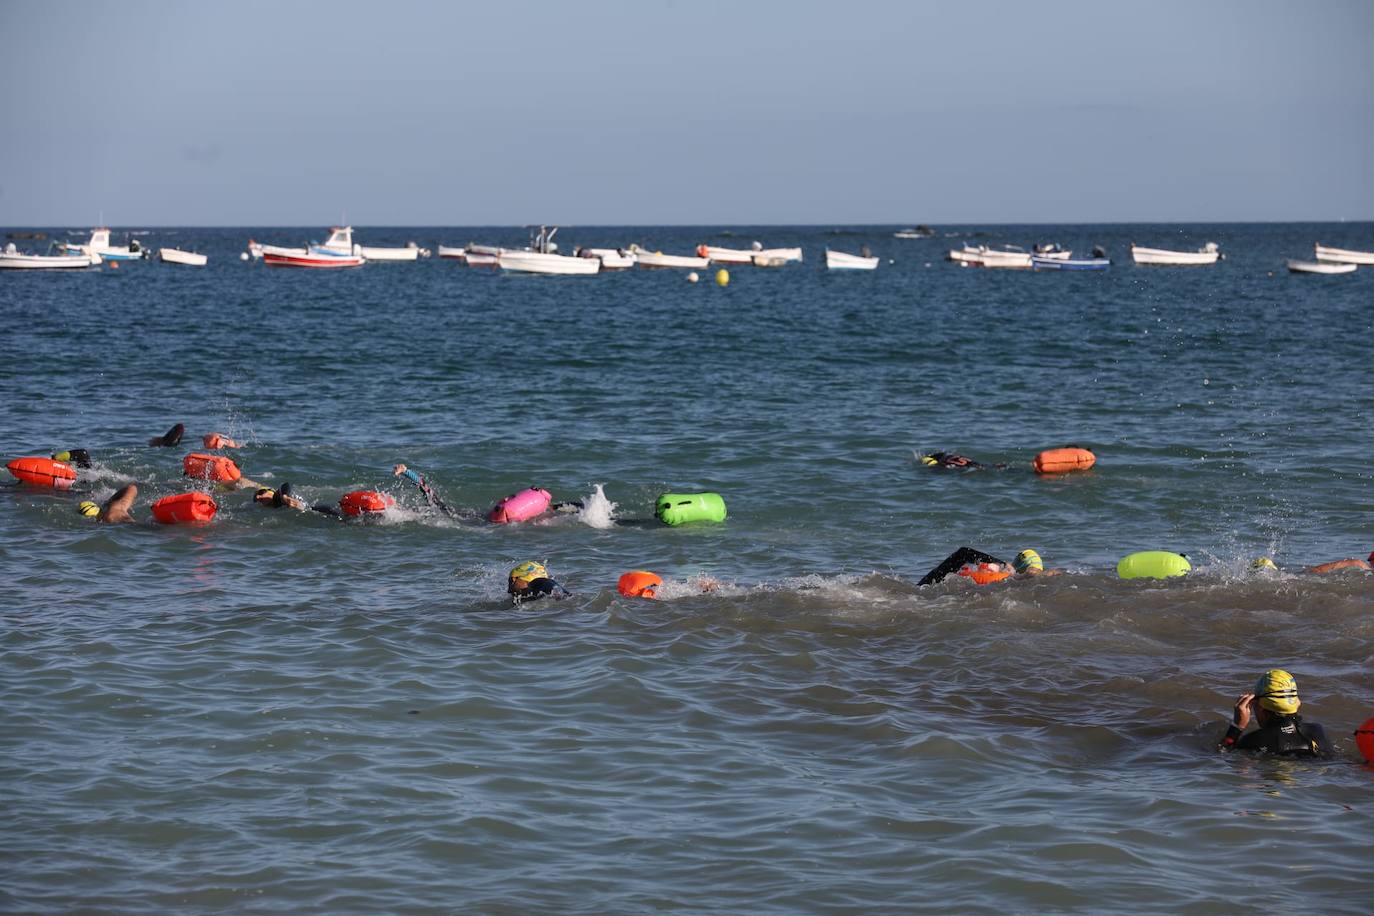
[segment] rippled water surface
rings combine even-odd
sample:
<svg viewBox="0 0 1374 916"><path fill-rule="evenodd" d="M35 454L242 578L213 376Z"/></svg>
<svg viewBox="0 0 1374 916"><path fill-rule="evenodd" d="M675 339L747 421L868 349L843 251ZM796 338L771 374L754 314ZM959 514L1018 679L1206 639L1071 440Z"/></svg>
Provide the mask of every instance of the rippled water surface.
<svg viewBox="0 0 1374 916"><path fill-rule="evenodd" d="M734 268L728 288L647 270L592 278L518 278L433 260L328 273L277 271L237 260L246 238L294 245L320 230L157 230L139 239L209 252L204 271L143 262L75 274L0 274L0 428L6 459L81 445L96 459L71 494L0 485L0 806L0 908L17 912L904 912L920 910L1244 912L1264 907L1366 913L1374 779L1350 733L1374 712L1374 576L1303 574L1302 566L1374 550L1370 463L1374 442L1373 275L1291 277L1282 261L1310 255L1313 242L1374 250L1374 225L1345 225L997 227L989 236L900 241L877 229L564 228L568 244L628 245L685 254L698 244L804 246L806 262L777 270ZM400 504L375 523L257 508L246 492L217 494L220 513L208 527L94 526L73 505L137 481L141 522L152 499L186 489L180 458L211 429L245 441L235 456L246 476L327 504L349 489L382 488ZM1215 753L1233 698L1273 665L1296 674L1308 718L1326 724L1340 755L1318 763ZM959 270L940 256L963 241L1105 245L1117 263L1103 275ZM389 471L400 460L422 472L450 504L479 510L531 483L587 508L533 524L501 527L437 516ZM977 588L962 579L918 589L920 576L961 543L1005 557L1032 546L1068 576ZM728 521L673 529L645 524L661 491L723 493ZM1129 241L1166 247L1218 241L1229 258L1212 269L1143 269L1128 264ZM506 570L531 557L545 563L574 597L512 609L503 595ZM521 229L357 230L364 244L517 243ZM1115 560L1140 548L1187 552L1195 572L1167 583L1117 580ZM1070 442L1097 452L1094 471L1050 480L1028 470L1036 451ZM826 274L822 250L868 243L885 261L876 274ZM912 453L943 449L1010 465L1006 471L929 471ZM657 603L617 596L615 577L639 567L669 580ZM182 449L143 445L178 420L189 430ZM1283 569L1252 574L1249 559L1264 553Z"/></svg>

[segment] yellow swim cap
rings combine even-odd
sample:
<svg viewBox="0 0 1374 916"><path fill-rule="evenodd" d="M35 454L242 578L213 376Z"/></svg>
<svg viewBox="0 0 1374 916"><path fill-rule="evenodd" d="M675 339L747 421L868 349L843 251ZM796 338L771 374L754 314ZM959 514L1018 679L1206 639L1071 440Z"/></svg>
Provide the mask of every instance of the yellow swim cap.
<svg viewBox="0 0 1374 916"><path fill-rule="evenodd" d="M510 580L528 582L541 578L547 578L547 572L544 566L532 561L528 561L518 565L512 569L509 575Z"/></svg>
<svg viewBox="0 0 1374 916"><path fill-rule="evenodd" d="M85 517L90 518L97 517L101 511L99 505L92 501L87 500L80 503L77 508L79 513Z"/></svg>
<svg viewBox="0 0 1374 916"><path fill-rule="evenodd" d="M936 466L938 463L937 459L930 455L920 455L919 457L920 463L926 466Z"/></svg>
<svg viewBox="0 0 1374 916"><path fill-rule="evenodd" d="M1258 557L1251 563L1251 568L1257 570L1277 570L1277 567L1273 560L1268 557Z"/></svg>
<svg viewBox="0 0 1374 916"><path fill-rule="evenodd" d="M1298 711L1300 704L1295 680L1291 674L1281 669L1272 669L1261 676L1257 682L1254 691L1259 706L1281 715L1293 715Z"/></svg>
<svg viewBox="0 0 1374 916"><path fill-rule="evenodd" d="M1034 549L1025 549L1016 556L1013 562L1014 569L1019 573L1024 573L1029 569L1044 570L1042 558Z"/></svg>

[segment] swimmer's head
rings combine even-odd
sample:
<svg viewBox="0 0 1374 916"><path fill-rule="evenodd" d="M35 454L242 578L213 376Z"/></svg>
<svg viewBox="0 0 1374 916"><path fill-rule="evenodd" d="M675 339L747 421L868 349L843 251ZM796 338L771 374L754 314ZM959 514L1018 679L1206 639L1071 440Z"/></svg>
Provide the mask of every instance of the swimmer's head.
<svg viewBox="0 0 1374 916"><path fill-rule="evenodd" d="M277 494L272 488L266 487L259 487L254 494L254 500L259 503L272 503L275 499Z"/></svg>
<svg viewBox="0 0 1374 916"><path fill-rule="evenodd" d="M919 460L922 465L929 466L937 466L939 463L937 459L932 455L919 455Z"/></svg>
<svg viewBox="0 0 1374 916"><path fill-rule="evenodd" d="M508 584L510 588L525 588L536 579L547 578L547 571L543 565L533 561L526 561L513 568L509 573Z"/></svg>
<svg viewBox="0 0 1374 916"><path fill-rule="evenodd" d="M1281 669L1272 669L1261 676L1256 683L1254 691L1256 702L1263 708L1281 715L1292 715L1297 713L1300 703L1295 680L1291 674Z"/></svg>
<svg viewBox="0 0 1374 916"><path fill-rule="evenodd" d="M1277 570L1278 568L1274 561L1268 557L1263 556L1255 559L1251 564L1251 568L1255 570Z"/></svg>
<svg viewBox="0 0 1374 916"><path fill-rule="evenodd" d="M92 501L87 500L80 503L77 508L78 512L83 516L89 518L94 518L99 516L101 510L98 504Z"/></svg>
<svg viewBox="0 0 1374 916"><path fill-rule="evenodd" d="M1039 571L1044 571L1043 561L1039 554L1033 549L1024 549L1014 558L1013 567L1017 573L1023 574L1032 569Z"/></svg>

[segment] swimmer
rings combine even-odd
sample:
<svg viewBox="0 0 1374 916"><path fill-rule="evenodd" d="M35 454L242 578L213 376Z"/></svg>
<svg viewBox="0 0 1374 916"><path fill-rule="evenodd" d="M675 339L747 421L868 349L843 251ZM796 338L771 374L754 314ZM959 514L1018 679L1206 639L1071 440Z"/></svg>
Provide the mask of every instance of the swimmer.
<svg viewBox="0 0 1374 916"><path fill-rule="evenodd" d="M337 518L344 518L343 513L335 507L325 504L310 505L292 494L290 482L284 482L276 490L263 486L258 486L254 494L255 503L273 509L288 507L302 512L311 511Z"/></svg>
<svg viewBox="0 0 1374 916"><path fill-rule="evenodd" d="M645 570L633 570L620 575L617 584L617 591L621 596L656 599L658 590L664 586L664 580L658 574ZM699 575L693 584L700 593L707 595L724 586L718 579L705 575Z"/></svg>
<svg viewBox="0 0 1374 916"><path fill-rule="evenodd" d="M1358 569L1367 571L1374 567L1374 552L1372 552L1367 559L1349 558L1320 564L1306 568L1305 572L1320 574L1324 574L1346 569Z"/></svg>
<svg viewBox="0 0 1374 916"><path fill-rule="evenodd" d="M54 460L72 464L79 468L88 469L92 467L91 459L88 451L80 448L75 448L62 451L55 453L51 456Z"/></svg>
<svg viewBox="0 0 1374 916"><path fill-rule="evenodd" d="M148 443L150 447L174 447L180 443L185 431L183 423L177 423L162 436L151 438Z"/></svg>
<svg viewBox="0 0 1374 916"><path fill-rule="evenodd" d="M1029 549L1021 551L1012 564L967 546L958 549L929 572L917 584L921 586L939 583L949 576L968 568L979 568L985 572L994 574L1005 573L1003 578L1018 575L1029 577L1061 575L1063 571L1056 569L1046 570L1038 553Z"/></svg>
<svg viewBox="0 0 1374 916"><path fill-rule="evenodd" d="M556 581L548 577L547 570L541 564L531 561L527 561L518 565L511 570L508 579L508 593L511 597L514 605L518 606L525 602L550 597L556 600L569 597L571 593Z"/></svg>
<svg viewBox="0 0 1374 916"><path fill-rule="evenodd" d="M204 435L202 440L205 447L211 449L238 449L244 447L238 442L217 432L212 432Z"/></svg>
<svg viewBox="0 0 1374 916"><path fill-rule="evenodd" d="M1235 705L1232 722L1220 743L1220 749L1259 750L1274 754L1289 756L1329 757L1334 755L1334 749L1322 726L1316 723L1304 723L1298 713L1300 703L1295 680L1291 674L1281 669L1273 669L1261 675L1252 692L1240 695ZM1256 730L1245 734L1253 716L1258 726Z"/></svg>
<svg viewBox="0 0 1374 916"><path fill-rule="evenodd" d="M922 454L917 456L920 463L925 466L960 469L986 469L988 466L956 453L934 452L927 454ZM996 469L1005 469L1008 465L1000 463L990 466Z"/></svg>
<svg viewBox="0 0 1374 916"><path fill-rule="evenodd" d="M84 501L78 505L78 512L84 516L106 524L131 523L136 521L129 511L138 494L138 487L134 484L129 484L117 491L102 505L98 505L92 501Z"/></svg>
<svg viewBox="0 0 1374 916"><path fill-rule="evenodd" d="M457 517L462 514L445 503L425 480L422 476L402 463L398 463L393 467L393 476L403 477L412 483L422 492L430 506L443 512L450 517ZM476 512L468 512L468 517L477 516Z"/></svg>

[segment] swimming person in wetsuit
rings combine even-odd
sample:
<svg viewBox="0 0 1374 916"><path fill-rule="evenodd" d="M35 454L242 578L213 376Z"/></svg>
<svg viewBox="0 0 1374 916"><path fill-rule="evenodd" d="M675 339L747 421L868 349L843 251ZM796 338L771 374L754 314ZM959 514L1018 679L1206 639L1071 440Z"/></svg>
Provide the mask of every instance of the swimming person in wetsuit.
<svg viewBox="0 0 1374 916"><path fill-rule="evenodd" d="M508 593L516 607L525 602L550 597L556 600L571 596L569 591L548 576L547 571L541 564L532 561L528 561L518 565L511 570L508 579Z"/></svg>
<svg viewBox="0 0 1374 916"><path fill-rule="evenodd" d="M256 489L253 500L258 504L270 508L278 508L287 507L302 511L313 511L336 518L344 518L343 513L335 507L325 504L310 505L292 494L290 482L283 482L277 489L261 486Z"/></svg>
<svg viewBox="0 0 1374 916"><path fill-rule="evenodd" d="M1029 549L1021 551L1012 564L967 546L958 549L929 572L917 584L921 586L939 583L949 576L960 572L966 568L973 568L985 573L1002 574L999 578L1007 578L1014 574L1033 577L1059 575L1062 571L1057 569L1045 570L1042 559L1036 551Z"/></svg>
<svg viewBox="0 0 1374 916"><path fill-rule="evenodd" d="M55 453L51 456L54 460L72 464L79 468L88 469L92 467L92 464L89 452L81 448L74 448Z"/></svg>
<svg viewBox="0 0 1374 916"><path fill-rule="evenodd" d="M154 437L150 439L148 443L150 447L174 447L180 443L185 431L184 424L178 422L162 436Z"/></svg>
<svg viewBox="0 0 1374 916"><path fill-rule="evenodd" d="M956 453L934 452L927 454L921 454L916 457L923 466L959 469L986 469L988 466ZM990 466L995 469L1006 469L1007 464L999 463Z"/></svg>
<svg viewBox="0 0 1374 916"><path fill-rule="evenodd" d="M1261 675L1252 692L1241 695L1235 705L1232 723L1220 743L1220 749L1258 750L1288 756L1328 757L1334 755L1334 749L1319 723L1304 723L1298 713L1300 703L1295 680L1291 674L1281 669L1273 669ZM1252 715L1259 727L1246 734Z"/></svg>
<svg viewBox="0 0 1374 916"><path fill-rule="evenodd" d="M94 519L99 522L112 524L121 523L132 523L136 521L129 512L138 493L137 485L131 483L120 489L107 499L103 505L98 505L92 501L84 501L79 504L78 510L83 516Z"/></svg>
<svg viewBox="0 0 1374 916"><path fill-rule="evenodd" d="M403 477L411 482L422 492L430 506L439 510L452 517L457 517L462 514L452 508L444 502L422 476L402 463L397 463L393 469L393 475ZM473 516L477 513L468 513Z"/></svg>

